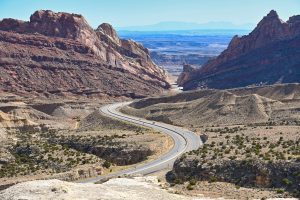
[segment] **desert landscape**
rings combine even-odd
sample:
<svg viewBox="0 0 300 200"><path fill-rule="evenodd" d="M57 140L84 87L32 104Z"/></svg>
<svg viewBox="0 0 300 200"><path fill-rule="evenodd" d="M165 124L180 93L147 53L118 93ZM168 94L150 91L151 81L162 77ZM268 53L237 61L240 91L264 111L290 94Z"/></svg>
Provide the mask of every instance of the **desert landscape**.
<svg viewBox="0 0 300 200"><path fill-rule="evenodd" d="M189 23L179 22L162 22L154 25L130 26L116 29L109 23L103 23L82 10L88 16L67 12L59 12L46 9L38 9L31 14L29 20L6 17L0 21L0 199L7 200L74 199L163 199L201 200L216 199L300 199L300 68L299 55L300 17L287 12L289 19L283 21L272 7L268 6L268 12L261 10L264 14L253 31L238 28L253 26L247 23L238 25L230 22ZM183 29L190 26L201 27L187 30Z"/></svg>
<svg viewBox="0 0 300 200"><path fill-rule="evenodd" d="M112 172L123 166L133 165L148 159L153 159L167 151L172 147L172 140L166 136L152 130L109 118L100 113L99 107L105 103L85 100L81 102L64 101L60 99L53 101L27 99L10 94L10 98L7 100L8 93L1 98L1 167L0 173L1 177L0 182L2 188L17 182L28 180L32 180L42 178L52 178L56 177L62 180L73 181Z"/></svg>
<svg viewBox="0 0 300 200"><path fill-rule="evenodd" d="M298 195L299 173L299 141L300 137L299 106L299 84L287 84L283 85L223 90L205 90L185 92L172 96L145 99L133 103L127 107L123 108L123 112L140 117L188 128L199 134L206 134L207 140L203 147L195 151L188 152L175 162L173 170L168 176L169 181L182 184L186 181L196 182L185 186L189 189L197 188L196 181L203 181L217 182L218 181L234 183L240 186L246 186L263 188L278 187L277 193L284 193L283 187ZM201 182L201 187L200 191L205 190ZM240 169L241 175L236 171Z"/></svg>

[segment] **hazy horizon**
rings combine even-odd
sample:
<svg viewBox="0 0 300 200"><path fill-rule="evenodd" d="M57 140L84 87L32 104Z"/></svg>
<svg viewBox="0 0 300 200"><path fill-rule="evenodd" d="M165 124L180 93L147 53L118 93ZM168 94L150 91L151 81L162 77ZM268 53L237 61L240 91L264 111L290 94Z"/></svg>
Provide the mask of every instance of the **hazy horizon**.
<svg viewBox="0 0 300 200"><path fill-rule="evenodd" d="M230 22L222 21L214 21L203 23L186 22L176 21L163 21L154 24L144 25L129 26L119 27L115 27L117 31L136 31L147 32L156 31L160 32L167 31L177 31L208 30L251 30L257 25L252 23L239 24L235 24Z"/></svg>
<svg viewBox="0 0 300 200"><path fill-rule="evenodd" d="M223 22L230 23L237 26L242 26L246 24L256 25L260 19L273 9L277 11L280 17L284 20L293 15L299 14L300 6L300 1L296 0L287 0L283 1L269 0L262 2L260 0L246 1L241 4L241 0L229 0L220 2L216 0L209 1L199 0L186 0L188 1L174 0L148 1L130 0L113 0L109 1L99 0L89 0L89 3L82 0L75 1L67 0L63 1L53 0L45 0L41 1L29 0L18 1L8 0L0 0L0 19L5 18L14 18L28 21L30 16L34 11L42 9L52 10L56 12L67 12L81 14L85 17L91 26L95 28L103 22L107 22L118 28L127 27L132 27L149 26L166 22L175 22L195 24L201 24L217 22Z"/></svg>

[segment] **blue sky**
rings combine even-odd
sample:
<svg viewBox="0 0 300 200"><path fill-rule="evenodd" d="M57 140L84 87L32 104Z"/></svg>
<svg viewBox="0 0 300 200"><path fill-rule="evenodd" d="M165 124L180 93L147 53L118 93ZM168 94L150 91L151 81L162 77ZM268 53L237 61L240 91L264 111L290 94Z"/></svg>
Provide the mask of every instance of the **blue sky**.
<svg viewBox="0 0 300 200"><path fill-rule="evenodd" d="M41 9L51 9L49 10L77 13L84 15L90 24L94 27L98 26L101 22L107 22L112 24L116 27L153 24L164 21L174 21L202 23L214 21L226 21L238 24L251 23L255 24L272 9L276 10L282 19L287 20L289 16L300 14L300 0L0 0L0 18L15 18L25 20L29 20L29 16L36 10Z"/></svg>

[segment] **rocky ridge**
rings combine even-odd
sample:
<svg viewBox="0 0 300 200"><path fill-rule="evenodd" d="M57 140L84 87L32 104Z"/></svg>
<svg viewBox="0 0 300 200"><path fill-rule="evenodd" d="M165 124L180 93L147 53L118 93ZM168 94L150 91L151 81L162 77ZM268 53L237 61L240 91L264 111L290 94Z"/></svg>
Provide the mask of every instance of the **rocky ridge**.
<svg viewBox="0 0 300 200"><path fill-rule="evenodd" d="M170 86L166 81L166 75L164 71L154 64L150 58L148 50L141 45L131 40L124 40L119 38L116 32L111 25L105 23L100 25L96 30L92 29L82 15L63 13L57 13L47 10L40 10L31 15L30 22L12 19L3 19L0 23L0 64L1 68L0 83L0 90L22 94L28 93L47 96L56 95L81 95L107 97L116 97L120 96L137 97L158 93Z"/></svg>
<svg viewBox="0 0 300 200"><path fill-rule="evenodd" d="M248 35L240 37L238 36L233 37L227 49L223 52L217 58L207 62L202 68L189 73L184 72L184 76L182 76L178 79L178 83L183 86L186 90L203 87L223 89L228 88L243 87L251 85L261 85L279 83L288 83L299 82L299 68L300 62L299 58L300 30L300 15L290 17L287 22L282 21L274 10L273 10L260 21L255 29Z"/></svg>

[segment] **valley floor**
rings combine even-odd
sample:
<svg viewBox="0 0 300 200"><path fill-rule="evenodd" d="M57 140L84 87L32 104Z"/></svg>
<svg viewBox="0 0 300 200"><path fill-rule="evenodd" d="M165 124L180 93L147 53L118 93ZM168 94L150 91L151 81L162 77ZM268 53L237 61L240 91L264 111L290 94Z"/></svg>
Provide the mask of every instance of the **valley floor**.
<svg viewBox="0 0 300 200"><path fill-rule="evenodd" d="M170 193L180 194L184 196L172 196L172 199L223 199L247 199L290 198L298 195L297 183L300 174L299 157L299 93L298 86L291 85L266 88L243 89L224 91L209 90L175 94L140 100L125 108L122 111L139 117L182 126L201 135L207 140L204 146L196 150L186 153L174 163L173 171L161 171L154 174L158 179L155 187L159 187L164 190L162 196L169 197ZM45 177L71 181L109 173L131 167L141 162L147 162L158 157L168 151L173 146L170 138L145 127L141 127L103 116L98 110L105 102L61 102L57 103L33 102L15 97L9 100L3 98L1 108L2 135L1 168L2 180L5 184ZM18 185L0 193L0 195L8 195L13 194L13 188L26 191L26 187ZM121 179L111 179L128 184L132 179L125 180ZM54 183L65 185L70 188L78 186L66 183ZM43 190L49 191L52 186L47 184ZM291 95L281 92L288 90L284 87L289 87ZM72 195L73 190L69 189L70 193L65 195ZM66 176L70 171L74 172ZM56 195L62 195L59 191ZM105 188L99 187L107 192Z"/></svg>
<svg viewBox="0 0 300 200"><path fill-rule="evenodd" d="M145 99L135 102L129 106L122 109L123 112L140 117L185 127L203 136L207 140L204 146L195 151L188 152L175 162L172 172L167 174L167 181L181 192L188 194L205 194L211 196L218 196L238 199L276 197L286 197L299 196L300 154L299 148L300 118L299 83L282 85L248 88L242 88L227 90L203 90L184 92L176 95Z"/></svg>
<svg viewBox="0 0 300 200"><path fill-rule="evenodd" d="M63 100L59 98L51 100L47 99L28 99L10 94L1 94L0 102L0 139L1 143L0 150L0 184L2 189L19 182L38 179L50 179L54 178L62 180L73 181L80 179L84 179L114 172L128 168L144 162L148 162L159 157L169 151L173 147L173 142L171 138L154 130L120 121L112 119L101 114L98 108L110 102L98 102L95 100L84 99L75 101L69 100Z"/></svg>

